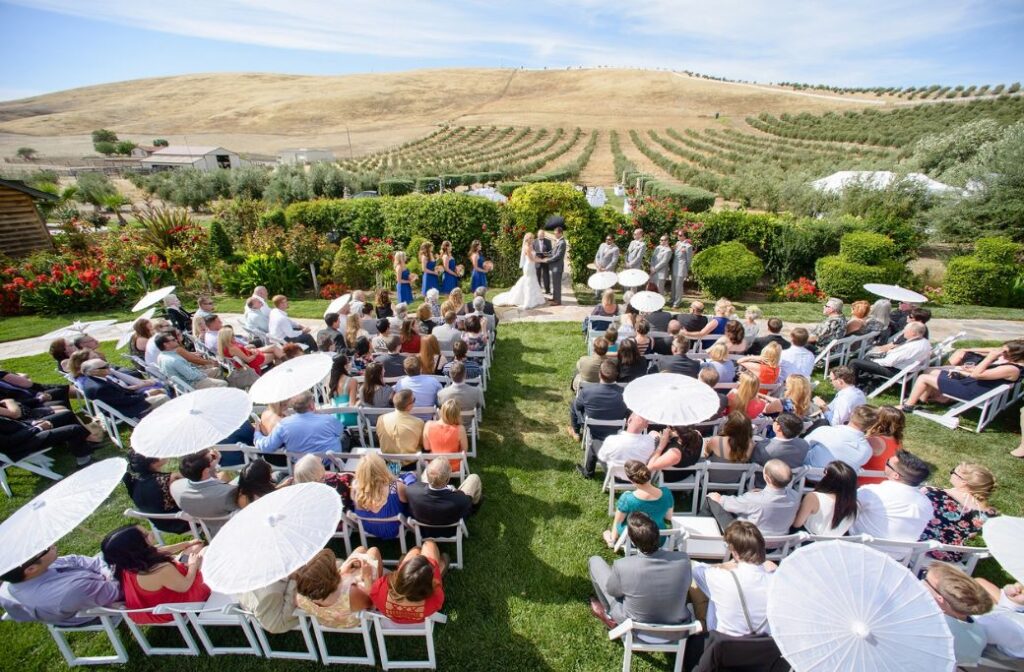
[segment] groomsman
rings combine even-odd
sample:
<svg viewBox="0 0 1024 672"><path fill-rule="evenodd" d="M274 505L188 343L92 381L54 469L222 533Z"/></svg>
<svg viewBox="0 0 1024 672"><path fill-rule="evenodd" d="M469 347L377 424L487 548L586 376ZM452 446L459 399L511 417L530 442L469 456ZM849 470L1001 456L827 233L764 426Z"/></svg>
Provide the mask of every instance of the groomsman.
<svg viewBox="0 0 1024 672"><path fill-rule="evenodd" d="M677 307L681 305L684 291L684 284L688 276L694 252L692 244L686 237L686 233L682 228L676 231L677 241L673 249L673 256L671 274L671 294L672 306Z"/></svg>
<svg viewBox="0 0 1024 672"><path fill-rule="evenodd" d="M658 246L653 250L650 261L650 282L655 286L658 293L663 293L665 289L665 285L668 278L670 267L673 257L673 250L669 246L669 239L668 235L663 235L660 239Z"/></svg>
<svg viewBox="0 0 1024 672"><path fill-rule="evenodd" d="M605 240L599 247L594 259L595 272L615 272L617 267L620 254L619 248L615 245L613 235L608 235ZM599 298L602 292L595 290L595 298Z"/></svg>
<svg viewBox="0 0 1024 672"><path fill-rule="evenodd" d="M633 241L631 241L627 249L625 265L626 269L643 269L646 255L647 245L643 238L644 233L642 229L638 228L633 231Z"/></svg>
<svg viewBox="0 0 1024 672"><path fill-rule="evenodd" d="M544 228L537 230L536 237L532 244L533 251L539 259L546 259L551 256L552 244L550 240L546 238ZM551 285L550 266L546 263L536 263L536 272L538 283L542 286L545 293L550 295L551 291Z"/></svg>

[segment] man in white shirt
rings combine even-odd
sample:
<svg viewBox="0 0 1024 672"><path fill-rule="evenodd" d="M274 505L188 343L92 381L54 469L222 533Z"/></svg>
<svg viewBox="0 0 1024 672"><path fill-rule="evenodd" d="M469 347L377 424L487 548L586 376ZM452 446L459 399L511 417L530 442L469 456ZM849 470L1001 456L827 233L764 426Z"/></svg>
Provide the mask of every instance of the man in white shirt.
<svg viewBox="0 0 1024 672"><path fill-rule="evenodd" d="M264 286L258 286L254 288L253 294L250 298L255 300L259 305L255 307L264 315L269 318L271 310L269 303L269 294L267 288Z"/></svg>
<svg viewBox="0 0 1024 672"><path fill-rule="evenodd" d="M264 334L269 333L269 323L270 309L266 307L266 303L261 303L262 299L260 297L252 296L246 302L243 317L243 321L247 329L258 331Z"/></svg>
<svg viewBox="0 0 1024 672"><path fill-rule="evenodd" d="M905 541L918 541L933 515L933 510L930 500L918 489L931 473L930 465L912 453L901 449L885 463L886 480L881 483L862 486L857 490L858 515L850 531L850 535L867 534L875 538ZM904 557L908 551L898 548L881 549L898 558Z"/></svg>
<svg viewBox="0 0 1024 672"><path fill-rule="evenodd" d="M854 372L857 386L862 388L866 378L879 378L888 379L895 375L902 369L913 363L926 365L931 355L931 345L925 337L926 329L924 323L912 321L907 323L902 332L905 340L901 345L895 346L890 344L877 348L865 359L856 359L849 363Z"/></svg>
<svg viewBox="0 0 1024 672"><path fill-rule="evenodd" d="M877 409L869 405L862 405L854 411L848 424L836 427L830 426L821 426L810 432L805 438L810 447L804 461L805 466L823 468L835 460L844 462L857 471L871 458L872 450L865 435L866 431L877 421Z"/></svg>
<svg viewBox="0 0 1024 672"><path fill-rule="evenodd" d="M849 366L839 366L831 369L829 373L829 379L836 390L836 394L831 402L827 403L819 397L815 397L813 401L820 409L824 418L833 426L838 426L847 423L855 409L867 403L867 399L862 390L855 386L855 374Z"/></svg>
<svg viewBox="0 0 1024 672"><path fill-rule="evenodd" d="M753 523L764 536L782 536L788 534L800 505L800 496L788 487L792 480L792 471L786 463L776 458L765 463L763 472L766 488L750 491L740 496L724 496L719 493L711 493L707 495L708 506L723 532L734 520L743 520Z"/></svg>
<svg viewBox="0 0 1024 672"><path fill-rule="evenodd" d="M626 429L605 439L598 452L598 459L612 469L617 478L625 478L622 467L628 460L637 460L646 464L655 450L659 436L657 432L647 432L649 421L634 413L628 419Z"/></svg>
<svg viewBox="0 0 1024 672"><path fill-rule="evenodd" d="M306 345L309 352L315 352L319 349L310 333L310 329L290 319L286 311L290 304L286 296L276 294L271 301L274 306L270 313L269 320L269 335L280 340L292 343L300 343Z"/></svg>
<svg viewBox="0 0 1024 672"><path fill-rule="evenodd" d="M206 348L215 354L217 351L219 332L223 326L221 318L216 314L210 314L203 319L207 329L203 336L203 342Z"/></svg>
<svg viewBox="0 0 1024 672"><path fill-rule="evenodd" d="M780 361L780 375L779 382L783 383L789 375L802 375L810 379L813 372L815 355L805 347L809 337L809 332L804 327L796 327L790 333L790 341L792 346L783 350Z"/></svg>
<svg viewBox="0 0 1024 672"><path fill-rule="evenodd" d="M959 568L943 562L935 562L928 566L926 575L923 581L946 618L946 623L953 637L954 654L957 665L976 667L988 642L987 632L983 625L973 618L989 612L993 607L993 600L982 585Z"/></svg>
<svg viewBox="0 0 1024 672"><path fill-rule="evenodd" d="M456 328L456 322L457 316L454 311L448 311L443 314L444 324L438 326L433 328L431 334L438 340L441 350L450 350L454 340L461 340L461 331Z"/></svg>

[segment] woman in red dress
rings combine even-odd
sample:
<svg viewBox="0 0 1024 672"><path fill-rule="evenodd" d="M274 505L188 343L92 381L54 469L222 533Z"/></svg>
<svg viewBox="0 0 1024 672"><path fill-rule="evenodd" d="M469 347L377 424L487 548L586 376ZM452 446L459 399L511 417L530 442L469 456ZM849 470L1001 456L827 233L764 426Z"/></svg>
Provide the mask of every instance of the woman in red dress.
<svg viewBox="0 0 1024 672"><path fill-rule="evenodd" d="M442 557L435 542L427 540L422 547L413 548L404 556L396 570L379 578L373 583L369 596L376 609L396 623L419 623L440 610L444 602L442 576L447 566L447 559Z"/></svg>

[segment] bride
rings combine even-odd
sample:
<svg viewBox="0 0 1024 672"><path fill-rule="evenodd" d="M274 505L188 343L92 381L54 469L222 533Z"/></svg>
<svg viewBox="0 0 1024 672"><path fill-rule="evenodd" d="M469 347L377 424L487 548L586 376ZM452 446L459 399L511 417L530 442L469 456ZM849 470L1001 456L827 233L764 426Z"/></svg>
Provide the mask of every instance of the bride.
<svg viewBox="0 0 1024 672"><path fill-rule="evenodd" d="M519 265L523 272L522 276L510 290L494 297L493 304L497 306L515 306L524 310L541 306L545 304L546 300L536 276L536 264L545 262L538 260L532 249L534 237L533 233L527 233L522 243L520 261Z"/></svg>

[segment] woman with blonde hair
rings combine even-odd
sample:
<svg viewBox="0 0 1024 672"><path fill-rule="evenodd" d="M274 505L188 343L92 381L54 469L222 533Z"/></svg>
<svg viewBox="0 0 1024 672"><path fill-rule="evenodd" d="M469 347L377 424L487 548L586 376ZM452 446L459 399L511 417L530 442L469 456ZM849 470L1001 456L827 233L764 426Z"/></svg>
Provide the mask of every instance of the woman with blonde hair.
<svg viewBox="0 0 1024 672"><path fill-rule="evenodd" d="M793 373L785 381L783 397L770 397L764 394L763 398L767 403L764 413L772 415L785 412L793 414L802 419L806 419L812 412L812 396L813 389L810 381L807 377Z"/></svg>
<svg viewBox="0 0 1024 672"><path fill-rule="evenodd" d="M440 420L430 420L425 423L423 433L423 446L425 452L438 453L466 453L469 448L469 442L466 430L461 418L461 408L457 400L449 399L442 404L440 411ZM459 472L462 460L449 460L450 466L453 472Z"/></svg>
<svg viewBox="0 0 1024 672"><path fill-rule="evenodd" d="M360 337L364 337L368 338L368 333L362 327L360 314L350 314L346 319L346 330L345 335L346 343L353 347Z"/></svg>
<svg viewBox="0 0 1024 672"><path fill-rule="evenodd" d="M761 319L763 315L761 310L756 305L750 305L745 309L743 322L744 334L744 341L748 348L757 336L759 331L757 320Z"/></svg>
<svg viewBox="0 0 1024 672"><path fill-rule="evenodd" d="M338 560L332 550L325 548L294 573L296 592L295 604L306 613L317 618L320 623L330 628L342 629L355 627L359 623L358 612L371 609L373 605L369 593L376 578L383 575L383 564L379 549L360 546L343 562Z"/></svg>
<svg viewBox="0 0 1024 672"><path fill-rule="evenodd" d="M735 381L736 373L736 364L729 356L727 347L723 344L716 344L707 350L708 359L705 362L705 366L715 369L719 375L719 383L728 384Z"/></svg>
<svg viewBox="0 0 1024 672"><path fill-rule="evenodd" d="M738 387L727 394L728 408L729 413L736 411L744 413L748 419L752 420L761 415L765 410L768 404L759 396L760 382L753 374L745 371L738 375Z"/></svg>
<svg viewBox="0 0 1024 672"><path fill-rule="evenodd" d="M364 519L363 526L366 532L380 538L389 539L397 538L402 524L398 521L374 522L364 520L393 518L404 513L407 501L405 483L397 479L389 469L386 462L376 453L367 453L360 458L355 474L352 490L354 512L360 517Z"/></svg>
<svg viewBox="0 0 1024 672"><path fill-rule="evenodd" d="M453 311L457 314L463 313L466 306L462 290L458 286L452 289L449 295L449 300L453 306ZM446 311L442 311L443 314Z"/></svg>
<svg viewBox="0 0 1024 672"><path fill-rule="evenodd" d="M284 356L277 346L267 346L260 348L250 348L239 343L235 338L233 327L225 326L218 332L217 341L217 356L227 359L237 358L254 371L258 376L261 372L264 364L274 365Z"/></svg>
<svg viewBox="0 0 1024 672"><path fill-rule="evenodd" d="M440 258L442 270L440 289L442 295L449 294L458 288L459 278L456 266L456 261L452 252L452 245L450 241L444 240L441 245L441 256Z"/></svg>
<svg viewBox="0 0 1024 672"><path fill-rule="evenodd" d="M416 278L409 270L407 264L408 257L404 251L397 251L394 255L394 267L396 279L396 296L399 303L411 304L413 300L412 285Z"/></svg>
<svg viewBox="0 0 1024 672"><path fill-rule="evenodd" d="M851 317L847 322L846 335L858 335L866 333L865 327L866 322L871 306L866 300L859 300L851 303Z"/></svg>
<svg viewBox="0 0 1024 672"><path fill-rule="evenodd" d="M759 356L745 356L738 360L737 364L757 377L763 387L774 385L778 380L781 370L780 364L782 349L778 342L771 342L763 348Z"/></svg>
<svg viewBox="0 0 1024 672"><path fill-rule="evenodd" d="M421 373L427 375L438 375L447 362L446 358L441 353L439 342L436 337L431 334L420 337L420 345L419 356L421 367Z"/></svg>
<svg viewBox="0 0 1024 672"><path fill-rule="evenodd" d="M999 513L989 503L996 486L994 475L986 466L977 463L961 462L950 471L950 487L943 489L932 486L923 486L922 491L932 504L933 516L921 536L922 541L933 540L950 545L963 546L981 532L985 521ZM934 551L928 555L935 559L955 562L960 560L960 554Z"/></svg>
<svg viewBox="0 0 1024 672"><path fill-rule="evenodd" d="M259 431L265 435L269 435L281 420L288 415L288 400L268 403L266 407L260 416L259 427Z"/></svg>
<svg viewBox="0 0 1024 672"><path fill-rule="evenodd" d="M872 446L872 455L861 468L864 471L884 472L887 463L903 445L903 437L905 426L905 414L898 408L884 404L878 408L877 420L866 433L869 442ZM885 481L885 477L874 477L862 476L858 478L858 485L875 484Z"/></svg>
<svg viewBox="0 0 1024 672"><path fill-rule="evenodd" d="M192 332L191 334L193 342L200 344L204 343L204 338L207 331L204 315L196 314L192 318Z"/></svg>
<svg viewBox="0 0 1024 672"><path fill-rule="evenodd" d="M437 262L434 252L433 244L429 242L423 242L419 249L419 260L422 271L422 281L421 294L427 297L432 290L436 295L439 285L439 277L440 273L437 269Z"/></svg>

